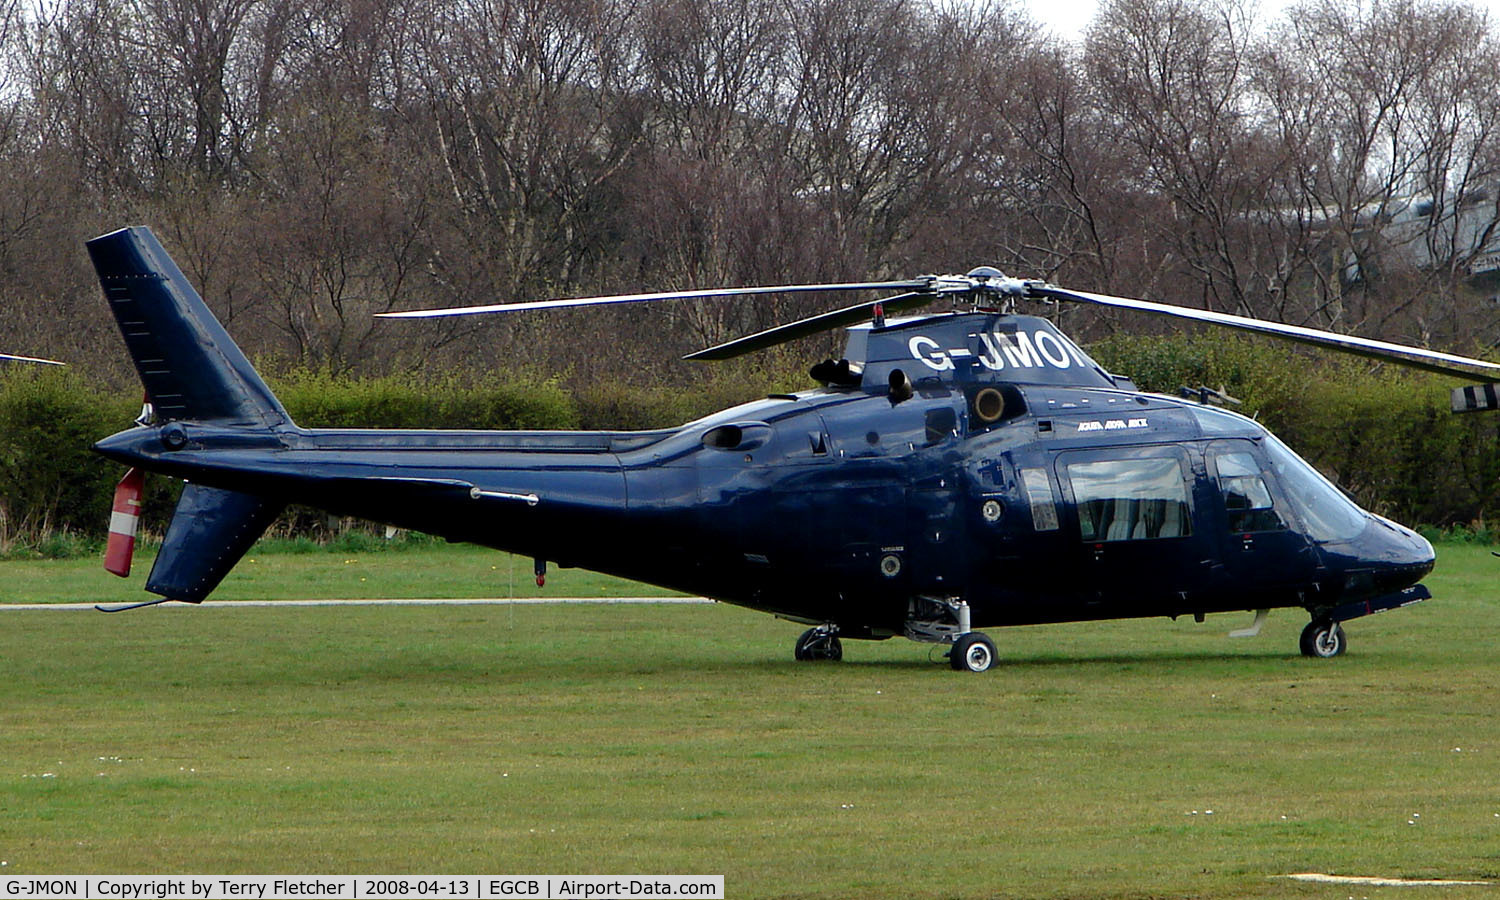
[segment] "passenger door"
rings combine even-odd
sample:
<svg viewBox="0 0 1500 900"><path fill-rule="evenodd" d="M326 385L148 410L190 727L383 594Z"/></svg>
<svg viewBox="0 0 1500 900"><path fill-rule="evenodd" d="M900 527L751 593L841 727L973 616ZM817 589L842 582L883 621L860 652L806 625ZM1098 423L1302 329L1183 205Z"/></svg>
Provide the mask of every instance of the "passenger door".
<svg viewBox="0 0 1500 900"><path fill-rule="evenodd" d="M1064 526L1076 539L1075 583L1084 601L1102 605L1099 615L1139 615L1181 611L1199 607L1210 581L1215 547L1199 511L1201 501L1194 461L1180 446L1161 445L1062 452L1056 460L1056 474L1064 492Z"/></svg>

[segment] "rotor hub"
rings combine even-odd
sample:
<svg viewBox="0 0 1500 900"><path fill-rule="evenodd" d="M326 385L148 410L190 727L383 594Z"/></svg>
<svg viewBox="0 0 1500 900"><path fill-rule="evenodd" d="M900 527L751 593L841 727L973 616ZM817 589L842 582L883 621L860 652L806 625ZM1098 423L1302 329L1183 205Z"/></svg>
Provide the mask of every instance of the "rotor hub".
<svg viewBox="0 0 1500 900"><path fill-rule="evenodd" d="M927 290L936 295L950 295L956 307L965 301L977 308L996 304L987 301L1002 300L1001 307L1010 309L1012 301L1029 296L1033 287L1043 283L1038 281L1027 281L1006 276L1002 270L992 266L979 266L964 275L938 275L926 276L928 283Z"/></svg>

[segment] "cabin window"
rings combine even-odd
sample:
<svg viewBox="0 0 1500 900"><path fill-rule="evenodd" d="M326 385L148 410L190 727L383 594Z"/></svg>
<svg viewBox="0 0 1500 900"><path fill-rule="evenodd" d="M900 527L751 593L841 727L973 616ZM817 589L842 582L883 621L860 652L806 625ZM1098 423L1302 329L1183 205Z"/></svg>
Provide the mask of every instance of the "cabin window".
<svg viewBox="0 0 1500 900"><path fill-rule="evenodd" d="M1067 467L1076 501L1082 539L1088 542L1105 542L1183 537L1191 534L1191 517L1181 467L1176 457L1154 458L1071 463Z"/></svg>
<svg viewBox="0 0 1500 900"><path fill-rule="evenodd" d="M1303 521L1309 535L1317 542L1344 541L1357 536L1367 525L1367 515L1320 473L1273 436L1268 435L1264 445L1268 457L1293 508Z"/></svg>
<svg viewBox="0 0 1500 900"><path fill-rule="evenodd" d="M1238 533L1283 530L1286 525L1274 508L1273 500L1254 457L1246 452L1217 454L1216 463L1221 491L1225 504L1229 531Z"/></svg>
<svg viewBox="0 0 1500 900"><path fill-rule="evenodd" d="M1033 526L1036 531L1056 531L1059 527L1059 519L1049 477L1045 469L1034 468L1022 468L1019 473L1027 496L1031 511Z"/></svg>

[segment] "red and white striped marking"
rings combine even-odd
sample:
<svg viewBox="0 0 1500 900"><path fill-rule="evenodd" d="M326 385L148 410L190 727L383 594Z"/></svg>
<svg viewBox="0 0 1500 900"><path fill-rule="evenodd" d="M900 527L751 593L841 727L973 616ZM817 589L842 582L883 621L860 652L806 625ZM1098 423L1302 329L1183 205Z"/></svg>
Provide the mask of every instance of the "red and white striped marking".
<svg viewBox="0 0 1500 900"><path fill-rule="evenodd" d="M122 578L129 575L136 540L144 481L144 472L132 467L117 485L113 502L105 560L105 570Z"/></svg>

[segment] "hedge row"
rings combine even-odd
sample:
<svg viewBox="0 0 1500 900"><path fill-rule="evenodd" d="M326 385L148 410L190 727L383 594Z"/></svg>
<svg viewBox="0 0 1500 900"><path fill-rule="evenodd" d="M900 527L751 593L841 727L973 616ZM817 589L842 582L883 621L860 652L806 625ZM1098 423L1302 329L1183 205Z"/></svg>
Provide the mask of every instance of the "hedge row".
<svg viewBox="0 0 1500 900"><path fill-rule="evenodd" d="M93 442L128 425L139 414L139 401L106 399L70 371L51 369L39 370L9 364L0 376L0 551L16 542L38 546L55 533L100 533L106 528L113 483L123 473L89 450Z"/></svg>
<svg viewBox="0 0 1500 900"><path fill-rule="evenodd" d="M140 411L139 399L115 398L70 370L9 367L0 372L0 555L26 549L45 555L67 555L75 543L57 538L59 534L100 540L106 532L114 484L123 473L119 466L91 452L94 441L128 427ZM272 387L297 423L313 427L412 427L510 429L564 429L581 427L578 403L555 382L544 380L482 380L465 384L445 381L425 382L399 377L345 381L316 373L300 372L274 379ZM181 487L172 479L149 478L143 519L147 532L163 532ZM322 518L294 508L274 530L302 535L321 526Z"/></svg>
<svg viewBox="0 0 1500 900"><path fill-rule="evenodd" d="M1259 418L1308 459L1330 474L1368 508L1409 523L1482 526L1500 510L1500 418L1493 414L1452 415L1448 410L1449 379L1293 351L1266 342L1222 336L1112 339L1090 349L1110 370L1130 374L1145 389L1176 394L1178 387L1222 387L1243 401L1240 411ZM272 385L298 424L316 427L433 427L514 429L645 428L671 426L785 386L786 375L742 368L721 370L717 378L690 389L598 383L570 392L554 380L498 377L466 382L393 377L348 381L306 371L275 378ZM63 535L102 538L118 466L91 453L92 442L128 425L138 412L137 401L103 392L73 371L12 367L0 372L0 553L18 546L44 549ZM175 502L176 487L155 478L146 509L146 528L160 532ZM321 521L303 511L282 522L282 532L305 533Z"/></svg>
<svg viewBox="0 0 1500 900"><path fill-rule="evenodd" d="M740 366L721 370L729 375L691 390L595 383L575 391L564 390L555 379L524 377L426 380L405 376L342 380L322 373L302 371L267 379L296 422L307 427L448 428L549 430L589 428L642 429L678 424L780 388L777 373ZM90 450L94 441L129 426L139 413L139 400L103 391L73 370L17 366L0 367L0 555L74 556L81 540L94 543L104 538L113 489L123 470ZM173 479L149 478L142 524L147 533L163 533L181 488ZM293 507L271 530L285 536L317 536L329 527L323 516L310 510Z"/></svg>

